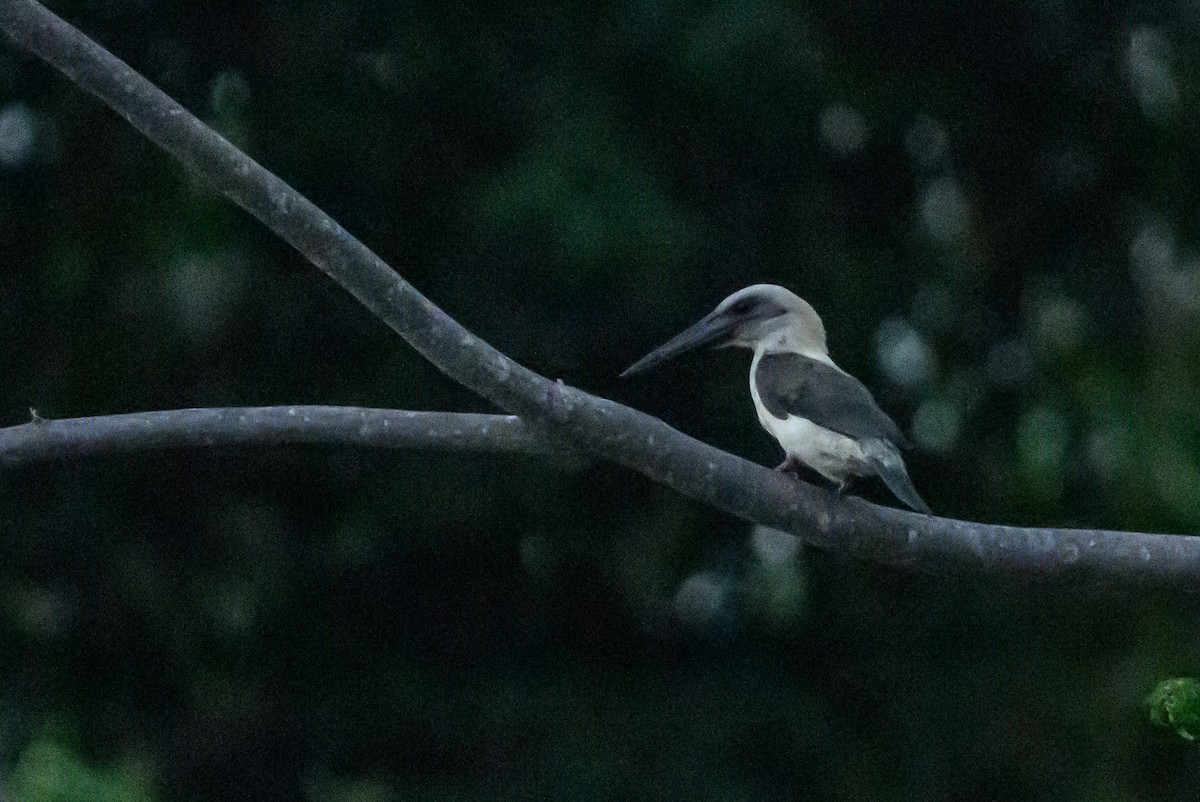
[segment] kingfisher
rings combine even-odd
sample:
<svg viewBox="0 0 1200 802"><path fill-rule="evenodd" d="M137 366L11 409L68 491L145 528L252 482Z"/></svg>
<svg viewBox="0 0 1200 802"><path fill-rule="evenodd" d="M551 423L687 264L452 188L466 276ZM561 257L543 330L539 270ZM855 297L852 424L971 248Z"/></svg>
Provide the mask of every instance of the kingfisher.
<svg viewBox="0 0 1200 802"><path fill-rule="evenodd" d="M786 458L776 469L794 474L804 465L834 484L841 495L856 478L877 476L903 504L920 513L932 514L910 480L900 449L912 447L895 422L880 409L867 387L834 363L828 352L824 325L811 304L780 285L758 284L736 291L694 325L640 359L621 374L623 378L649 370L685 352L704 346L745 348L753 351L748 384L760 424L783 448Z"/></svg>

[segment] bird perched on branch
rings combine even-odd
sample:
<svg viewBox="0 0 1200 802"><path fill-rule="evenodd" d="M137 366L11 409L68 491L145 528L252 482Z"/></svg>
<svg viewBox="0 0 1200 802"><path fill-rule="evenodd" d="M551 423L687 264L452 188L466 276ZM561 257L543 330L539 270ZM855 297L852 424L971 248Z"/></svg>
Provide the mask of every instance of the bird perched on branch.
<svg viewBox="0 0 1200 802"><path fill-rule="evenodd" d="M744 347L754 351L750 372L750 390L760 423L783 447L786 457L778 470L796 473L798 463L807 466L837 485L838 493L844 492L855 477L878 476L898 499L914 510L930 515L930 510L912 484L899 449L910 445L895 423L879 407L864 385L837 366L829 356L823 322L809 303L781 286L761 284L739 290L722 301L711 313L622 372L622 377L644 372L684 352L707 345Z"/></svg>

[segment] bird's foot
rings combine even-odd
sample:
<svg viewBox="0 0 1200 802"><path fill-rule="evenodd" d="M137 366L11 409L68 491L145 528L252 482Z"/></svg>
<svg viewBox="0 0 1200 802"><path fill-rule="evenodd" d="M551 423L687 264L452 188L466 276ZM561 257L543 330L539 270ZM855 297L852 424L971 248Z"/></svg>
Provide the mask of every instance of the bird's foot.
<svg viewBox="0 0 1200 802"><path fill-rule="evenodd" d="M775 469L778 472L789 474L795 478L798 478L798 470L799 466L793 457L789 455L783 462L778 465Z"/></svg>

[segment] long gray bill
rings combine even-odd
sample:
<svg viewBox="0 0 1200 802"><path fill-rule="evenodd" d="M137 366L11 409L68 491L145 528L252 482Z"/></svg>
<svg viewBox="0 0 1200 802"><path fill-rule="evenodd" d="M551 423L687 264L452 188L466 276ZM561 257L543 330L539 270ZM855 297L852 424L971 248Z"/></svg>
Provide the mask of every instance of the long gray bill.
<svg viewBox="0 0 1200 802"><path fill-rule="evenodd" d="M736 321L725 316L712 313L642 358L620 374L621 378L645 372L683 353L721 340L728 336L736 325Z"/></svg>

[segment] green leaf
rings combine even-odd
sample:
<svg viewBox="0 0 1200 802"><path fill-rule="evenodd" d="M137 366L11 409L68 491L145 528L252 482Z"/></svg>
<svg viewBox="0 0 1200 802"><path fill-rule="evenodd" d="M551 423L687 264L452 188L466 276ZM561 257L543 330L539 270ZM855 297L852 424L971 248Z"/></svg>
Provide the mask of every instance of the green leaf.
<svg viewBox="0 0 1200 802"><path fill-rule="evenodd" d="M1174 678L1161 681L1147 698L1151 719L1156 725L1174 728L1180 736L1190 741L1195 739L1200 730L1200 679L1192 678Z"/></svg>

